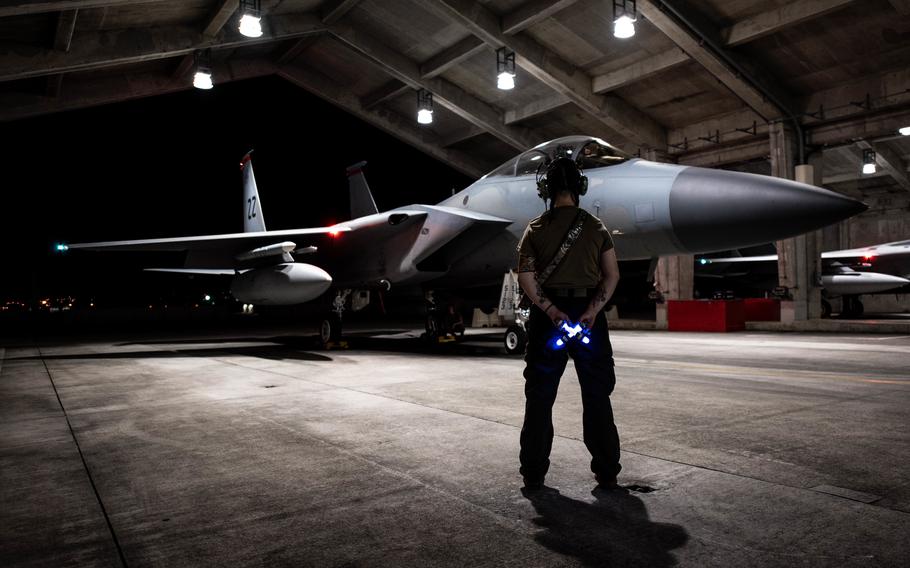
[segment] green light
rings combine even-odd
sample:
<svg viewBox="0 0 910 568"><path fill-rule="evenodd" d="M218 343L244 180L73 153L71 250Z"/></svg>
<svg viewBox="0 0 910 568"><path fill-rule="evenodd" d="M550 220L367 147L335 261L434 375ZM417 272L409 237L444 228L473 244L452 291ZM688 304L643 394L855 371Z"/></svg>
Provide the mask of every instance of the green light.
<svg viewBox="0 0 910 568"><path fill-rule="evenodd" d="M68 250L68 245L61 243L59 243L55 245L55 250L58 252L64 252Z"/></svg>

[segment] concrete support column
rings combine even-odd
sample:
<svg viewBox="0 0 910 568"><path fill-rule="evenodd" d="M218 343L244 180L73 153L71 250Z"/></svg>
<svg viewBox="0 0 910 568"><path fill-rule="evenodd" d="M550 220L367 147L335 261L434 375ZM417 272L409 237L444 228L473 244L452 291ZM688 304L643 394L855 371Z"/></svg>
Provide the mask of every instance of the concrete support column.
<svg viewBox="0 0 910 568"><path fill-rule="evenodd" d="M819 244L821 240L821 233L818 231L777 242L779 285L788 288L790 299L781 303L781 321L789 322L816 318L820 317L821 304L820 287L821 273ZM807 164L794 167L796 142L791 130L785 124L777 123L771 126L769 132L772 175L814 185L820 185L822 172L820 157L815 158L814 164Z"/></svg>
<svg viewBox="0 0 910 568"><path fill-rule="evenodd" d="M658 260L654 276L655 280L654 284L655 290L666 300L693 300L694 278L694 255L678 255L678 256L662 257ZM658 328L665 329L667 325L666 303L658 303L657 307L656 318Z"/></svg>

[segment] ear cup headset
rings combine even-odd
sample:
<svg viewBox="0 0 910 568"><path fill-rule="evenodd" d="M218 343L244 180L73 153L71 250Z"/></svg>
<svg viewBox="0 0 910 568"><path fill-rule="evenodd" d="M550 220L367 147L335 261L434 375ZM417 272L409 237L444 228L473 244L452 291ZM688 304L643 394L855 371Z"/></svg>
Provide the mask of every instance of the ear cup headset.
<svg viewBox="0 0 910 568"><path fill-rule="evenodd" d="M560 156L549 162L542 162L538 168L536 178L539 197L545 201L552 199L555 195L551 193L552 188L549 180L556 176L556 185L560 186L557 192L562 191L568 191L579 196L585 195L588 187L588 180L579 165L573 160L564 156Z"/></svg>

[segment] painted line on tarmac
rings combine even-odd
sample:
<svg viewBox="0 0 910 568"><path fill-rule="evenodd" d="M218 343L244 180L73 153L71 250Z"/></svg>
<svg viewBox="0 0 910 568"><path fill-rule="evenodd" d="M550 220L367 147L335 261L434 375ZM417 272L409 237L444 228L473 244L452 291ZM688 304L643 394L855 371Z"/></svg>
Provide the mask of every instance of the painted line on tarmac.
<svg viewBox="0 0 910 568"><path fill-rule="evenodd" d="M891 336L883 337L869 338L869 340L874 341L894 340L901 339L905 339L910 338L910 335L904 335L902 336Z"/></svg>
<svg viewBox="0 0 910 568"><path fill-rule="evenodd" d="M856 377L844 373L821 371L812 371L776 368L752 367L703 363L694 363L660 360L653 360L629 358L615 358L616 364L635 368L650 367L664 363L678 369L698 370L710 373L731 374L741 376L754 376L770 378L775 377L798 378L824 380L831 380L883 384L910 385L910 378L906 379L890 377Z"/></svg>

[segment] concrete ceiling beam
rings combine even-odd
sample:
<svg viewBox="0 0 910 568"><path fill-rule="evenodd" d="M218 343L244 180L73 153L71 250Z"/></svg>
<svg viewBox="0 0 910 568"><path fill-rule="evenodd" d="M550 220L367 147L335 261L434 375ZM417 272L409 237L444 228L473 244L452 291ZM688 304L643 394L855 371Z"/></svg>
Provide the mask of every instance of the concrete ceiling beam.
<svg viewBox="0 0 910 568"><path fill-rule="evenodd" d="M504 124L501 111L489 105L451 82L439 77L424 79L417 63L390 48L384 43L366 33L349 25L334 25L329 28L332 34L396 79L415 89L425 89L433 94L434 102L448 109L470 123L483 129L517 149L526 149L541 142L545 139L526 129Z"/></svg>
<svg viewBox="0 0 910 568"><path fill-rule="evenodd" d="M216 38L205 38L198 29L187 26L175 26L105 31L81 38L67 54L54 50L41 50L36 53L27 55L8 49L0 54L0 82L67 72L91 70L126 64L164 59L192 54L197 49L227 49L272 42L323 32L324 25L319 18L309 14L290 14L271 18L269 22L269 34L260 38L246 38L234 30L226 29L221 31Z"/></svg>
<svg viewBox="0 0 910 568"><path fill-rule="evenodd" d="M54 49L63 52L69 52L71 47L73 35L78 14L78 9L62 11L58 15L53 45Z"/></svg>
<svg viewBox="0 0 910 568"><path fill-rule="evenodd" d="M910 124L908 117L890 119L893 110L907 107L910 88L910 70L900 69L895 71L858 78L852 82L814 93L801 101L797 108L803 114L804 127L811 129L811 136L807 136L807 143L825 146L851 144L854 138L880 140L882 136L897 135L897 129ZM764 136L767 132L767 123L753 111L744 109L671 130L669 134L670 152L676 154L713 148L719 144L732 144L758 136ZM869 130L850 136L856 130L851 125L842 133L839 124L853 125L858 118L864 118ZM720 139L709 142L698 138L718 134ZM686 139L689 143L688 149L680 147ZM897 117L903 113L898 109Z"/></svg>
<svg viewBox="0 0 910 568"><path fill-rule="evenodd" d="M517 123L546 113L571 102L569 98L560 93L555 93L546 97L534 101L522 107L506 111L505 116L505 123L510 124Z"/></svg>
<svg viewBox="0 0 910 568"><path fill-rule="evenodd" d="M722 56L716 53L704 42L668 12L666 7L671 4L666 0L640 0L637 4L639 11L645 18L747 105L768 120L782 116L781 110L764 96L761 89L754 85L738 72L731 68ZM710 26L701 22L703 18L689 7L677 1L672 5L679 11L685 10L687 18L698 23L699 31L707 37L711 35ZM776 98L785 104L789 104L789 97L782 93L775 93ZM718 37L710 37L717 44L722 45L723 40ZM727 58L736 59L734 54L726 53ZM764 85L765 91L771 91L772 87Z"/></svg>
<svg viewBox="0 0 910 568"><path fill-rule="evenodd" d="M322 6L320 11L323 22L327 24L332 24L339 21L358 4L362 0L327 0Z"/></svg>
<svg viewBox="0 0 910 568"><path fill-rule="evenodd" d="M847 6L856 0L798 0L742 20L723 30L720 34L727 47L737 46L777 32L783 29L824 15Z"/></svg>
<svg viewBox="0 0 910 568"><path fill-rule="evenodd" d="M96 8L131 5L146 3L160 2L163 0L60 0L54 1L30 0L0 0L0 17L26 15L40 13L56 12L79 9Z"/></svg>
<svg viewBox="0 0 910 568"><path fill-rule="evenodd" d="M597 93L609 92L689 61L689 57L681 48L674 48L628 65L618 70L592 77L592 90Z"/></svg>
<svg viewBox="0 0 910 568"><path fill-rule="evenodd" d="M804 125L808 147L834 147L847 144L853 145L858 139L873 140L893 134L900 127L910 123L910 104L903 107L883 110L840 119L829 122ZM680 164L712 167L763 158L769 155L767 136L754 137L750 135L740 139L719 144L673 154Z"/></svg>
<svg viewBox="0 0 910 568"><path fill-rule="evenodd" d="M329 0L321 7L320 14L323 22L327 25L334 23L340 20L361 1L359 0ZM280 66L288 64L296 59L318 41L319 35L302 38L294 42L292 46L282 53L276 59L276 64Z"/></svg>
<svg viewBox="0 0 910 568"><path fill-rule="evenodd" d="M469 36L439 53L420 65L420 72L423 78L431 78L439 75L454 66L483 51L486 47L483 41L474 36Z"/></svg>
<svg viewBox="0 0 910 568"><path fill-rule="evenodd" d="M77 82L68 82L66 90L55 98L49 98L39 94L9 93L0 97L0 121L13 120L64 111L86 108L186 90L193 88L192 83L158 73L124 73L87 78ZM213 73L218 84L272 74L275 68L270 62L260 59L238 59L215 66Z"/></svg>
<svg viewBox="0 0 910 568"><path fill-rule="evenodd" d="M392 80L360 98L361 104L365 109L371 109L389 100L396 98L401 95L412 90L408 85L396 79Z"/></svg>
<svg viewBox="0 0 910 568"><path fill-rule="evenodd" d="M459 151L444 148L440 145L438 137L429 130L418 127L412 118L406 118L390 112L370 110L363 107L360 100L347 89L334 83L326 77L303 67L296 65L289 65L279 68L278 75L309 92L346 111L448 165L471 177L478 178L484 174L487 168L472 157Z"/></svg>
<svg viewBox="0 0 910 568"><path fill-rule="evenodd" d="M485 133L486 131L473 125L469 125L466 127L458 130L442 138L439 143L443 147L449 147L459 143L470 139Z"/></svg>
<svg viewBox="0 0 910 568"><path fill-rule="evenodd" d="M215 37L224 27L238 8L239 4L238 0L220 0L218 6L209 17L203 30L203 34L208 37Z"/></svg>
<svg viewBox="0 0 910 568"><path fill-rule="evenodd" d="M516 63L536 78L577 105L623 137L631 144L659 148L666 148L666 132L663 127L651 118L618 97L607 95L598 95L592 91L591 78L582 71L570 64L526 34L511 35L503 33L498 17L483 5L472 0L416 0L425 8L442 14L462 25L493 48L505 46L516 53Z"/></svg>
<svg viewBox="0 0 910 568"><path fill-rule="evenodd" d="M878 170L873 174L862 174L860 169L858 166L855 171L849 173L824 176L822 182L823 185L827 185L843 183L857 181L861 179L867 179L888 176L889 174L882 170Z"/></svg>
<svg viewBox="0 0 910 568"><path fill-rule="evenodd" d="M299 39L293 42L291 46L284 51L280 53L276 59L276 65L285 65L295 60L299 57L318 41L322 34L314 34Z"/></svg>
<svg viewBox="0 0 910 568"><path fill-rule="evenodd" d="M510 34L516 34L552 16L576 3L579 0L530 0L517 8L512 12L506 15L501 18L501 26L503 33Z"/></svg>
<svg viewBox="0 0 910 568"><path fill-rule="evenodd" d="M907 167L898 155L885 145L879 144L874 145L864 140L859 140L856 144L861 150L874 150L877 165L885 172L904 190L910 191L910 179L907 175Z"/></svg>
<svg viewBox="0 0 910 568"><path fill-rule="evenodd" d="M211 14L207 20L203 29L203 35L210 38L214 38L221 31L235 11L239 4L236 0L221 0L218 6ZM193 67L195 62L192 54L188 54L183 57L173 73L173 77L177 78L186 76Z"/></svg>

